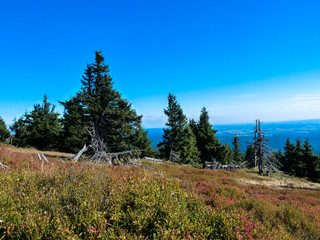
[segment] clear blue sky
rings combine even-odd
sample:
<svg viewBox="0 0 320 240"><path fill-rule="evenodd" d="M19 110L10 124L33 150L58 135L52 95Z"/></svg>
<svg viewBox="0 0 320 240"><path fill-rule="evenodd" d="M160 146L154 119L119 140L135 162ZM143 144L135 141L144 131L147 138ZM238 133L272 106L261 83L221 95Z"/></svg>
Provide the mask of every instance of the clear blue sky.
<svg viewBox="0 0 320 240"><path fill-rule="evenodd" d="M216 1L210 0L184 1L107 1L10 1L1 1L0 10L1 33L0 44L0 90L0 114L9 125L15 117L19 117L27 110L31 110L34 104L41 102L44 94L48 95L49 100L57 105L58 112L64 111L57 101L71 98L80 88L80 79L86 64L94 61L94 50L101 50L110 67L115 86L132 104L139 114L144 114L144 127L162 127L166 121L163 111L167 104L167 96L169 92L174 93L188 117L198 118L202 106L206 106L210 114L212 122L217 124L250 122L259 117L265 122L276 121L320 118L320 1L283 1Z"/></svg>

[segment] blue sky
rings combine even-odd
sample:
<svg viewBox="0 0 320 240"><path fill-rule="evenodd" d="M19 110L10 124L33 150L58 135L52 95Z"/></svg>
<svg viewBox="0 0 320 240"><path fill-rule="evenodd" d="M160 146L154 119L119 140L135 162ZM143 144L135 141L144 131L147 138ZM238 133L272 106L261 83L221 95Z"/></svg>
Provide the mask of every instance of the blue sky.
<svg viewBox="0 0 320 240"><path fill-rule="evenodd" d="M201 108L205 105L209 111L212 122L216 124L237 123L249 123L260 117L264 122L320 118L320 1L257 1L215 1L211 0L183 1L49 1L6 1L1 1L0 10L1 33L0 44L0 114L9 125L15 117L19 117L27 110L31 110L34 104L41 102L45 93L50 101L57 105L57 110L62 113L63 109L58 102L68 99L80 89L80 80L87 63L94 62L94 50L101 50L110 67L115 86L132 104L139 114L144 114L143 122L145 127L162 127L166 120L163 111L167 104L167 96L169 92L174 93L187 116L191 118L198 118Z"/></svg>

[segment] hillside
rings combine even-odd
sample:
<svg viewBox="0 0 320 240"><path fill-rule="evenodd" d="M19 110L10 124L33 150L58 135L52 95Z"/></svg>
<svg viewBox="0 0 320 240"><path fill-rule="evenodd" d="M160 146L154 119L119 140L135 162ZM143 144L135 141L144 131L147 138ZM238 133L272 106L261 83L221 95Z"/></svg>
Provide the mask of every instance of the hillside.
<svg viewBox="0 0 320 240"><path fill-rule="evenodd" d="M0 239L169 239L320 239L320 184L312 183L305 180L278 174L268 177L258 176L255 171L245 169L238 172L200 169L168 163L146 163L150 166L145 168L99 165L93 163L61 161L60 157L70 157L67 154L46 152L49 163L38 158L36 150L20 149L5 145L0 145L0 162L10 167L9 169L0 168Z"/></svg>

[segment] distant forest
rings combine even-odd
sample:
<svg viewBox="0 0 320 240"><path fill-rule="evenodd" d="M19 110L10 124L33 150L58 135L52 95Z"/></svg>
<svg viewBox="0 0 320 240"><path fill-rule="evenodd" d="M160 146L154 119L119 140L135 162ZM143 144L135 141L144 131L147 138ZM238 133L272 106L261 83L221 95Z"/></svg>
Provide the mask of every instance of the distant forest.
<svg viewBox="0 0 320 240"><path fill-rule="evenodd" d="M137 149L143 149L144 156L156 157L183 164L190 164L196 167L203 167L206 161L216 161L223 164L247 162L247 167L255 167L255 150L253 145L248 146L245 154L241 153L239 138L235 134L231 146L227 144L222 144L216 136L217 132L209 122L209 114L205 107L201 110L198 121L187 118L176 98L173 94L169 93L168 98L168 105L164 112L167 118L166 128L163 129L163 139L157 146L157 150L153 149L147 135L147 131L141 125L142 115L138 115L128 100L123 98L119 92L114 89L113 81L109 73L109 67L105 63L101 52L95 52L95 62L87 65L81 80L82 87L75 95L66 101L60 102L64 107L63 117L55 111L55 106L48 101L48 97L45 95L42 104L36 104L31 112L26 112L20 119L15 119L9 130L0 116L0 142L8 143L21 147L34 147L40 150L53 150L73 153L77 153L82 147L90 141L90 135L89 128L93 129L105 145L107 152L118 152ZM287 140L284 144L284 151L272 152L272 158L276 159L278 169L286 173L315 180L320 178L320 156L313 153L312 148L308 139L302 143L298 138L294 144Z"/></svg>

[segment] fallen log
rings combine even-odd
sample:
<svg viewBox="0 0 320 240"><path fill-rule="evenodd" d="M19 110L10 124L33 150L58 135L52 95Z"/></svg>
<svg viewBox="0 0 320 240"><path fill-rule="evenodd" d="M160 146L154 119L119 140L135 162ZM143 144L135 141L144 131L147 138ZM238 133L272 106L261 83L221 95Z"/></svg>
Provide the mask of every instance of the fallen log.
<svg viewBox="0 0 320 240"><path fill-rule="evenodd" d="M144 157L144 159L145 159L152 162L163 162L163 160L149 157Z"/></svg>

